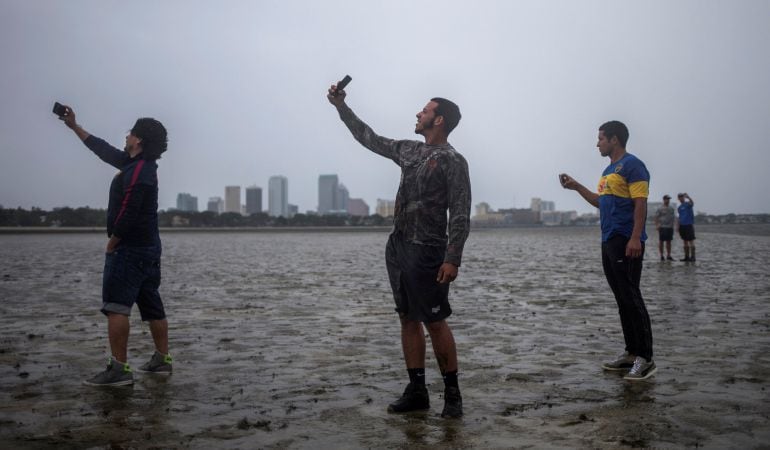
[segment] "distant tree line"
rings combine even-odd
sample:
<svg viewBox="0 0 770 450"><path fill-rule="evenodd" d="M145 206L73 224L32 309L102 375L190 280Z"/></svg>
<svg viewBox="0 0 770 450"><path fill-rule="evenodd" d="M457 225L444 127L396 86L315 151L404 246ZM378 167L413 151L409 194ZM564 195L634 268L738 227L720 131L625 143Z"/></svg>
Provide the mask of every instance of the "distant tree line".
<svg viewBox="0 0 770 450"><path fill-rule="evenodd" d="M51 227L55 226L74 227L101 227L106 226L106 211L101 209L94 209L86 207L74 208L67 207L57 208L52 211L47 211L34 207L30 210L26 210L21 208L13 209L7 209L0 206L0 226L9 227L15 227L19 226L30 227Z"/></svg>
<svg viewBox="0 0 770 450"><path fill-rule="evenodd" d="M290 218L272 217L265 213L258 213L247 216L235 213L189 212L172 210L168 211L159 211L159 226L166 227L193 228L198 227L326 227L359 226L390 226L393 220L376 214L368 216L354 216L297 214ZM106 227L106 210L83 207L76 208L64 207L48 211L34 207L29 210L21 208L11 209L0 206L0 227ZM700 213L695 216L695 224L735 224L770 223L770 214L740 214L708 215Z"/></svg>
<svg viewBox="0 0 770 450"><path fill-rule="evenodd" d="M699 214L695 215L695 224L747 224L770 223L770 214L738 214L731 213L723 215L715 215Z"/></svg>
<svg viewBox="0 0 770 450"><path fill-rule="evenodd" d="M318 215L306 214L296 214L290 218L280 217L272 217L263 212L249 215L243 215L236 213L217 213L209 211L199 212L171 211L159 211L159 226L164 227L280 227L284 226L293 227L353 226L389 226L393 221L376 214L368 216Z"/></svg>
<svg viewBox="0 0 770 450"><path fill-rule="evenodd" d="M258 213L247 216L235 213L195 212L172 211L159 211L159 226L164 227L283 227L364 226L389 226L393 220L378 215L362 216L317 215L297 214L290 218L272 217L265 213ZM85 207L75 208L63 207L48 211L33 207L29 211L21 208L7 209L0 206L0 227L106 227L106 210Z"/></svg>

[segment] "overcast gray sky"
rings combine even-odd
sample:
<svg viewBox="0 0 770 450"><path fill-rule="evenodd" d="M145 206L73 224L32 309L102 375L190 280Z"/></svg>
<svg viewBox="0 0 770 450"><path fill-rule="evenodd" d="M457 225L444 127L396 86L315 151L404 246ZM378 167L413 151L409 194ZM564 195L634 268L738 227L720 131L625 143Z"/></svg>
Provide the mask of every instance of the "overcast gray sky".
<svg viewBox="0 0 770 450"><path fill-rule="evenodd" d="M282 174L289 178L289 200L303 211L316 209L318 175L336 173L354 197L364 198L373 210L377 198L394 199L399 180L399 167L357 145L325 97L327 86L349 73L348 105L382 136L412 139L415 115L433 95L450 98L459 104L464 118L449 140L469 161L474 205L486 200L493 208L528 207L531 196L555 201L558 210L593 210L577 194L560 188L556 175L563 170L593 189L607 162L595 148L598 125L613 118L627 123L631 133L628 150L643 159L651 173L651 199L685 190L696 200L696 210L713 214L770 212L770 196L764 182L770 167L770 2L764 0L620 1L399 1L88 1L0 0L1 120L0 204L6 207L106 206L108 184L115 171L92 155L50 111L55 99L73 106L83 128L121 148L127 131L138 116L153 116L169 129L170 146L160 163L160 208L174 207L178 192L196 194L203 209L209 196L224 196L224 185L260 185L266 193L269 176Z"/></svg>

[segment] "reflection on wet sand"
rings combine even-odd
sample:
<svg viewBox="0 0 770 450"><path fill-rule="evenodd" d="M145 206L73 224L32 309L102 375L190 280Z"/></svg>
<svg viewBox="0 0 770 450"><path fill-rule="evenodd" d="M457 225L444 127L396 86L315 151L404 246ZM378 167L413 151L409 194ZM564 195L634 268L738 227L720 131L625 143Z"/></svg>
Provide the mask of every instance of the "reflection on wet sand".
<svg viewBox="0 0 770 450"><path fill-rule="evenodd" d="M334 448L689 447L756 447L770 441L770 293L770 237L704 233L699 236L699 263L659 262L649 252L641 282L653 325L657 374L648 382L632 383L600 369L601 362L623 350L617 310L601 271L597 229L522 229L472 232L459 278L450 295L455 313L450 319L458 344L466 416L461 420L441 420L443 386L431 354L426 373L432 409L424 414L388 415L385 406L403 391L406 376L383 259L386 234L379 232L337 233L190 233L165 235L163 294L169 311L174 374L166 378L137 373L132 388L94 389L79 384L106 362L106 327L99 309L102 235L0 235L0 438L9 447ZM153 352L149 331L134 314L128 361L137 367Z"/></svg>

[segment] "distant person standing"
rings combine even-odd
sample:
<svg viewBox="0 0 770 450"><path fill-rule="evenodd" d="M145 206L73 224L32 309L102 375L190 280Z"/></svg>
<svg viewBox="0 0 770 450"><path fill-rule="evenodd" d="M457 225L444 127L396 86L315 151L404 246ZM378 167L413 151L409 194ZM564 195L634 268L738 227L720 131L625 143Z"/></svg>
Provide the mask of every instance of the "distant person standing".
<svg viewBox="0 0 770 450"><path fill-rule="evenodd" d="M624 378L628 380L645 380L657 372L653 357L652 335L650 320L640 289L640 282L646 237L645 226L650 175L644 163L625 149L629 135L627 127L622 122L612 121L603 124L599 129L597 146L601 155L610 158L610 164L604 171L598 185L598 193L593 192L566 174L560 174L560 182L564 188L577 191L587 202L599 209L602 235L602 264L605 275L617 302L625 343L625 352L612 361L604 364L603 369L610 371L628 371Z"/></svg>
<svg viewBox="0 0 770 450"><path fill-rule="evenodd" d="M426 343L423 323L428 332L445 385L442 417L457 418L463 415L461 396L458 383L458 364L455 340L446 319L452 312L448 300L449 284L457 278L464 246L470 227L471 192L467 162L448 142L448 136L460 121L461 115L457 104L442 98L432 98L416 116L415 133L424 136L425 142L382 138L355 115L345 102L346 92L332 85L326 96L357 141L370 150L395 162L401 169L401 179L396 199L393 230L386 246L386 265L398 315L400 319L402 348L410 381L401 397L387 408L389 412L398 413L429 409L429 398L425 383L425 363Z"/></svg>
<svg viewBox="0 0 770 450"><path fill-rule="evenodd" d="M663 197L663 206L657 209L655 216L655 224L658 231L659 239L658 245L661 261L670 260L668 261L673 261L671 254L671 243L673 236L676 214L674 208L670 204L670 196L666 194ZM664 244L665 243L666 255L664 258Z"/></svg>
<svg viewBox="0 0 770 450"><path fill-rule="evenodd" d="M158 291L161 280L161 244L158 227L158 196L157 161L167 149L167 131L160 122L151 118L139 118L127 135L124 152L115 148L103 140L90 134L77 124L74 111L67 105L65 115L59 117L100 159L119 170L112 180L109 191L106 256L103 276L101 312L107 316L111 357L105 370L83 383L96 386L108 386L129 385L133 383L133 373L127 362L127 347L130 327L129 318L134 302L138 306L142 319L148 322L156 350L148 362L140 367L139 371L163 374L171 374L173 361L168 353L168 326L164 307Z"/></svg>
<svg viewBox="0 0 770 450"><path fill-rule="evenodd" d="M695 251L694 213L693 210L694 202L690 196L686 193L678 193L678 199L680 203L678 207L678 229L680 237L683 241L685 257L680 261L689 262L696 262Z"/></svg>

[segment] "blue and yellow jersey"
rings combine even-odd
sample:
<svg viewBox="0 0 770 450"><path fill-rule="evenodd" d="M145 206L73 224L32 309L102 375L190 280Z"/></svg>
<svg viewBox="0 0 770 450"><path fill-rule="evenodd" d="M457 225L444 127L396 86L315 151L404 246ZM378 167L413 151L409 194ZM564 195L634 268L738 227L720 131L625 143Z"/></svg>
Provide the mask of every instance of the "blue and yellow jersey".
<svg viewBox="0 0 770 450"><path fill-rule="evenodd" d="M628 237L632 234L634 222L634 198L648 198L650 174L643 162L630 153L626 153L620 160L609 165L604 171L598 185L599 205L602 236L602 240L606 241L613 236L618 234ZM645 241L647 237L643 227L641 240Z"/></svg>

